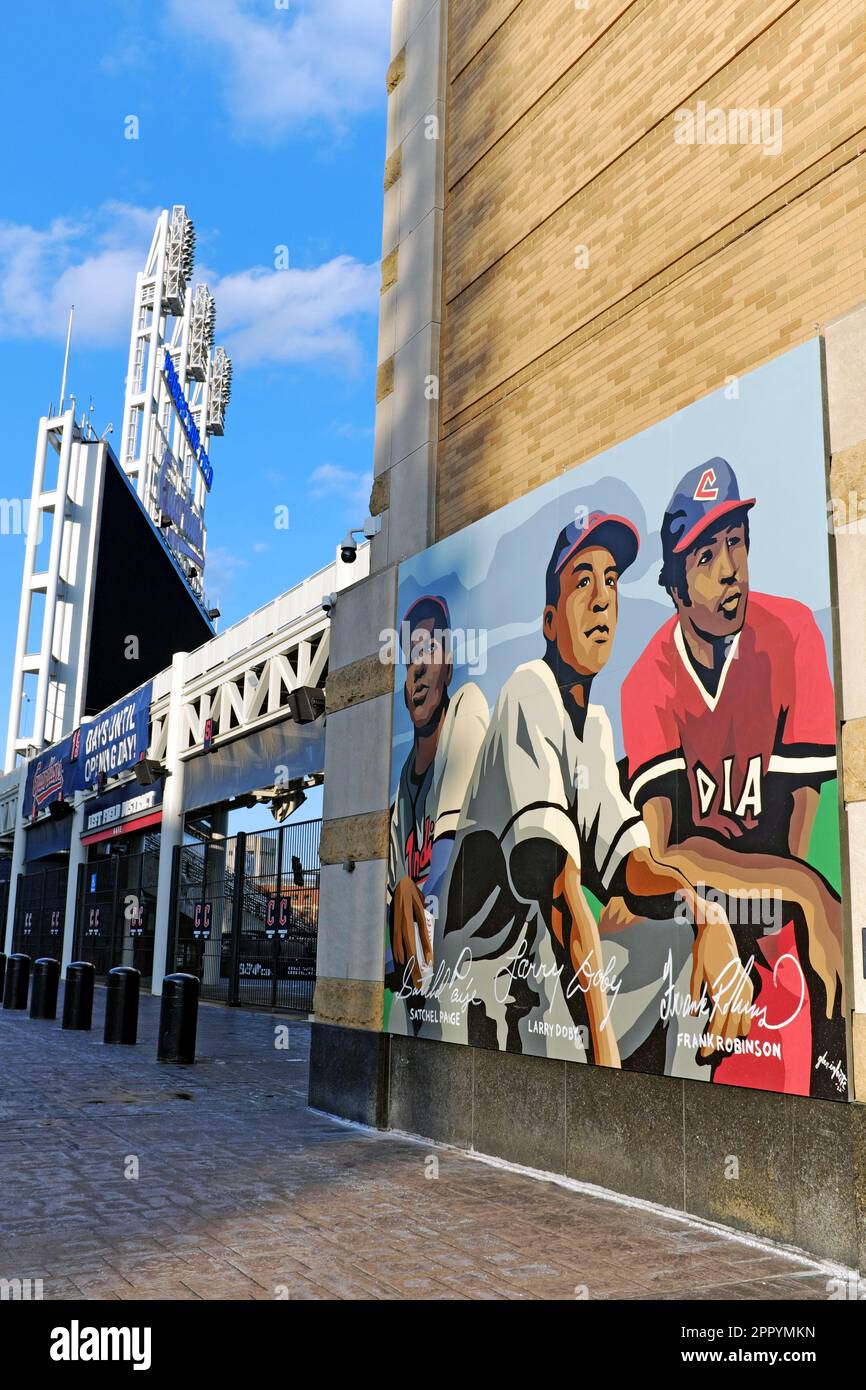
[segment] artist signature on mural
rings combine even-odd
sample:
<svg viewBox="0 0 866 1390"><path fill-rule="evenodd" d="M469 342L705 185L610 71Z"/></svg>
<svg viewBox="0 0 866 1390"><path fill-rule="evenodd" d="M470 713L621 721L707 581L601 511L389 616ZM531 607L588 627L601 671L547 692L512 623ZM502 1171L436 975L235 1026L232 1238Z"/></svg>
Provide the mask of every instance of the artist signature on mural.
<svg viewBox="0 0 866 1390"><path fill-rule="evenodd" d="M755 963L754 955L744 964L738 958L733 958L708 989L705 983L698 998L693 998L690 993L675 990L675 972L672 955L669 950L664 970L665 987L660 1004L660 1016L663 1022L675 1016L683 1018L708 1012L710 1022L719 1014L731 1012L746 1014L768 1031L778 1031L787 1027L797 1018L806 1001L806 982L799 960L792 953L781 955L774 965L772 978L775 986L780 969L785 962L791 962L799 979L799 998L792 1012L783 1020L769 1021L766 1008L757 1002L749 1002L751 994L749 974Z"/></svg>
<svg viewBox="0 0 866 1390"><path fill-rule="evenodd" d="M831 1064L828 1059L826 1052L820 1054L815 1064L815 1070L823 1067L829 1070L833 1078L839 1092L843 1092L847 1091L847 1076L838 1060Z"/></svg>

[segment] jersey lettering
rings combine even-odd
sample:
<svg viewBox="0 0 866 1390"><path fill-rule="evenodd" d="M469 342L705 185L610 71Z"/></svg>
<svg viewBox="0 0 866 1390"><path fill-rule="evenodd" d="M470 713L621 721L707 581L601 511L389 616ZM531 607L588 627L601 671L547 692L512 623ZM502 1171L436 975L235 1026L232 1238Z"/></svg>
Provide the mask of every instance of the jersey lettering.
<svg viewBox="0 0 866 1390"><path fill-rule="evenodd" d="M750 759L741 798L736 808L735 814L742 819L750 812L756 820L760 816L762 807L761 790L761 759L759 755Z"/></svg>
<svg viewBox="0 0 866 1390"><path fill-rule="evenodd" d="M426 879L429 871L432 855L433 836L435 827L431 818L427 816L424 823L424 834L423 841L420 846L416 842L416 831L414 825L407 839L405 857L408 875L418 884L422 884Z"/></svg>
<svg viewBox="0 0 866 1390"><path fill-rule="evenodd" d="M717 788L717 784L704 769L697 765L694 770L698 792L701 815L706 816L711 809Z"/></svg>
<svg viewBox="0 0 866 1390"><path fill-rule="evenodd" d="M722 761L722 782L718 810L742 819L750 816L757 821L762 811L762 760L760 755L750 757L738 802L734 807L732 792L733 757L725 757ZM699 763L693 769L701 817L706 818L712 813L720 788L719 783Z"/></svg>

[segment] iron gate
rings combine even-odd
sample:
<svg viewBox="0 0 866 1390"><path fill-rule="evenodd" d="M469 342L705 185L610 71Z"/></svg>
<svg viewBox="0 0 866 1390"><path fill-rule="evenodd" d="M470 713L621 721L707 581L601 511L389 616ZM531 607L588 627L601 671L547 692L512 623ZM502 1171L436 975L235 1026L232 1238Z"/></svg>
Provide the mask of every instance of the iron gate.
<svg viewBox="0 0 866 1390"><path fill-rule="evenodd" d="M132 965L141 972L143 985L152 978L159 852L155 845L134 854L113 854L80 866L77 893L75 952L76 958L92 962L98 977L106 975L111 968L120 965Z"/></svg>
<svg viewBox="0 0 866 1390"><path fill-rule="evenodd" d="M198 975L203 998L264 1008L312 1011L315 984L318 919L320 819L213 842L183 846L177 853L175 864L175 929L168 967Z"/></svg>
<svg viewBox="0 0 866 1390"><path fill-rule="evenodd" d="M25 953L35 959L41 956L61 957L67 886L67 869L64 865L39 867L27 873L19 875L16 898L13 937L13 951Z"/></svg>

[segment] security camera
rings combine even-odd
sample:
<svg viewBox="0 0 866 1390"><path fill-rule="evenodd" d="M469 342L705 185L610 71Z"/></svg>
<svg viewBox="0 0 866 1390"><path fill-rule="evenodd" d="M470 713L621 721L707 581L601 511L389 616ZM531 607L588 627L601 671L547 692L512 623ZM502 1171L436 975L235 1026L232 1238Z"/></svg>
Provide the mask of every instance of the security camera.
<svg viewBox="0 0 866 1390"><path fill-rule="evenodd" d="M324 596L321 602L321 609L329 616L337 601L337 594L332 592Z"/></svg>
<svg viewBox="0 0 866 1390"><path fill-rule="evenodd" d="M381 516L374 517L368 516L365 521L363 527L352 528L341 543L340 552L342 561L347 564L353 564L357 558L358 547L355 537L361 534L368 541L380 533L382 524Z"/></svg>
<svg viewBox="0 0 866 1390"><path fill-rule="evenodd" d="M340 552L342 561L347 564L352 564L356 561L357 555L357 544L351 531L350 531L341 543Z"/></svg>

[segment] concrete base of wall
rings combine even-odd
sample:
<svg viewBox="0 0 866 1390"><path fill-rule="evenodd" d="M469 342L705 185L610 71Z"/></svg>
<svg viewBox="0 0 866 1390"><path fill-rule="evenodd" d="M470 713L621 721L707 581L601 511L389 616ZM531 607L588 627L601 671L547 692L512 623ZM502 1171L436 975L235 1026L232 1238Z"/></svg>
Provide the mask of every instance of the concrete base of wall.
<svg viewBox="0 0 866 1390"><path fill-rule="evenodd" d="M794 1247L866 1272L866 1107L853 1103L832 1103L426 1041L314 1023L311 1057L310 1103L319 1109L367 1124L396 1129L601 1186Z"/></svg>
<svg viewBox="0 0 866 1390"><path fill-rule="evenodd" d="M327 1024L314 1023L312 1027L308 1098L311 1107L372 1127L387 1128L388 1062L388 1036L378 1032Z"/></svg>

